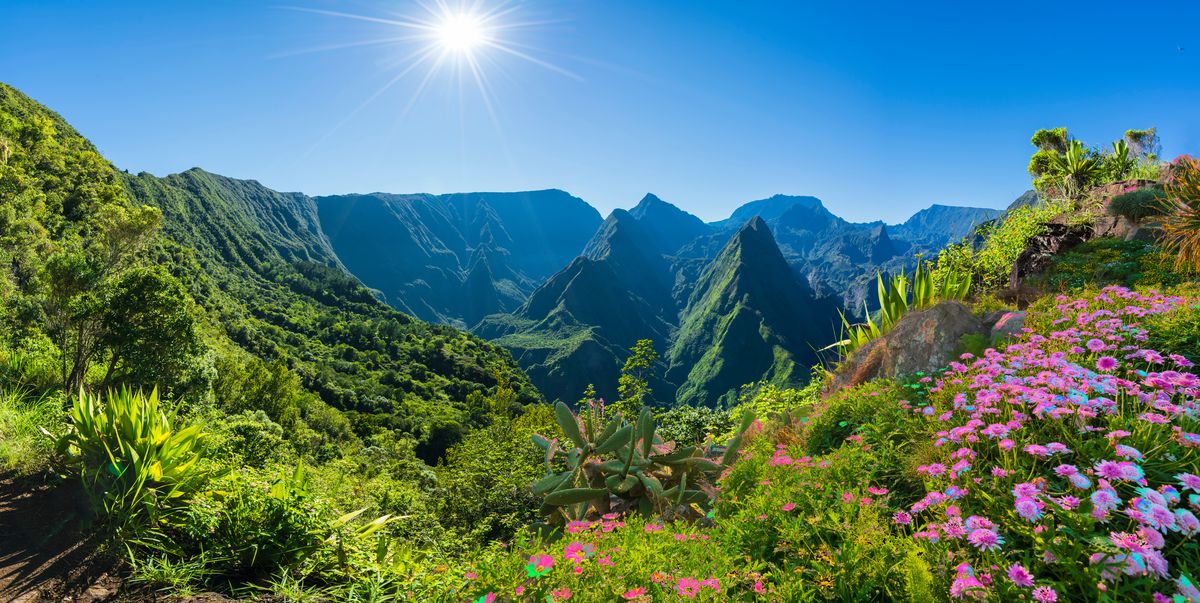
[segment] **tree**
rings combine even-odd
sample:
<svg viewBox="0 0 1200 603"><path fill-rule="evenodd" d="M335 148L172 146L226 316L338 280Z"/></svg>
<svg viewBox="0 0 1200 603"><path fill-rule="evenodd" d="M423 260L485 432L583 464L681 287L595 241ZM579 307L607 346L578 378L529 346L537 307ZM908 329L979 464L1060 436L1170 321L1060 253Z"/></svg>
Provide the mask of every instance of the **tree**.
<svg viewBox="0 0 1200 603"><path fill-rule="evenodd" d="M111 387L117 381L130 385L148 387L159 385L169 391L181 384L191 359L202 349L190 297L177 279L160 266L128 269L112 282L105 296L100 342L109 356L102 386Z"/></svg>
<svg viewBox="0 0 1200 603"><path fill-rule="evenodd" d="M1161 151L1161 146L1160 139L1154 127L1144 130L1136 130L1132 129L1125 131L1124 140L1127 144L1133 157L1138 159L1147 158L1145 159L1155 158Z"/></svg>
<svg viewBox="0 0 1200 603"><path fill-rule="evenodd" d="M652 398L652 392L649 383L654 374L654 365L660 357L654 348L653 341L648 339L642 339L637 341L631 351L631 355L624 364L618 383L618 391L619 399L616 404L617 409L627 417L636 417L641 410Z"/></svg>

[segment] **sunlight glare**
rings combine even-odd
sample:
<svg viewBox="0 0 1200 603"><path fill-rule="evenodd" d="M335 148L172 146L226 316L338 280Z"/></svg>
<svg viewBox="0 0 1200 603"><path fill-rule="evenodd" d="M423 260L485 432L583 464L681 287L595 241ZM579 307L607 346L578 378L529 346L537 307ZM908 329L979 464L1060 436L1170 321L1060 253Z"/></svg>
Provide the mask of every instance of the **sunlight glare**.
<svg viewBox="0 0 1200 603"><path fill-rule="evenodd" d="M478 16L468 13L446 14L437 25L435 31L436 37L442 47L449 51L459 53L470 53L477 47L487 42L489 37L482 21Z"/></svg>

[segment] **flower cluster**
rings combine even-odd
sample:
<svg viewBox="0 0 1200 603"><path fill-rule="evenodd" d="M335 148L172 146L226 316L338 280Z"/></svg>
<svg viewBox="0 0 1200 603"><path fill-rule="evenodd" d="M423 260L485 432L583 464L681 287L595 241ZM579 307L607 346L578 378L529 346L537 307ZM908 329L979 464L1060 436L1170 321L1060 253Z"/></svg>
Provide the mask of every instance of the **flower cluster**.
<svg viewBox="0 0 1200 603"><path fill-rule="evenodd" d="M1197 597L1188 574L1200 570L1198 479L1195 429L1200 418L1200 378L1186 370L1194 366L1186 358L1143 348L1148 335L1138 322L1147 316L1173 311L1187 302L1182 298L1109 286L1088 299L1058 298L1052 311L1055 330L1044 334L1030 332L1001 351L990 348L979 358L967 354L932 383L927 401L902 406L926 424L941 457L916 469L928 488L925 497L893 516L897 526L911 526L914 539L956 561L948 594L953 598L1024 596L1038 602L1056 601L1063 585L1090 585L1107 592L1156 592L1158 597ZM972 476L972 467L992 465L989 472ZM966 510L976 513L964 521L958 515Z"/></svg>

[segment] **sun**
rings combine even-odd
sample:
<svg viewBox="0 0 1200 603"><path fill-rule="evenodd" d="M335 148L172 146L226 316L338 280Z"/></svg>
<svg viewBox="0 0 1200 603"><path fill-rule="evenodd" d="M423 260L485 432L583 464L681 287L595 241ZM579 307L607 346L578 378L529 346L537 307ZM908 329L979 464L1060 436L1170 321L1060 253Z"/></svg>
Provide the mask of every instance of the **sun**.
<svg viewBox="0 0 1200 603"><path fill-rule="evenodd" d="M449 13L442 16L439 22L434 25L433 30L434 37L443 49L450 52L464 54L469 54L479 47L489 42L490 37L488 29L480 16L469 13Z"/></svg>

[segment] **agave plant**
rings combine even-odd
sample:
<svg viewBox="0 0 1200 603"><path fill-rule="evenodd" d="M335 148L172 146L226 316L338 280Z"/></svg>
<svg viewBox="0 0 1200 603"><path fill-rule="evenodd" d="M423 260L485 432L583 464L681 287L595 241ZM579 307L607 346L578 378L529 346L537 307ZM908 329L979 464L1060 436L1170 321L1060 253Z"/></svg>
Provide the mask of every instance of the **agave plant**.
<svg viewBox="0 0 1200 603"><path fill-rule="evenodd" d="M97 396L81 392L69 412L70 424L67 431L58 439L57 449L66 468L79 475L101 521L116 531L146 527L183 506L190 495L196 492L210 475L201 465L201 440L205 435L199 425L176 429L165 411L160 408L157 388L148 395L123 389L108 394L103 401Z"/></svg>
<svg viewBox="0 0 1200 603"><path fill-rule="evenodd" d="M752 412L743 415L738 429L725 446L717 446L711 439L702 446L678 446L672 441L664 441L657 435L655 422L648 408L643 408L635 422L630 423L619 413L605 418L602 405L592 402L582 418L560 401L555 407L556 420L566 437L565 443L534 434L533 442L544 450L547 476L533 485L533 492L544 495L543 510L553 524L583 520L593 512L598 515L636 510L646 515L657 513L665 516L686 518L698 516L716 497L715 485L720 475L737 457L747 429L755 419ZM554 463L559 454L565 455L565 467Z"/></svg>
<svg viewBox="0 0 1200 603"><path fill-rule="evenodd" d="M1131 154L1130 148L1124 139L1112 142L1112 152L1105 157L1103 165L1104 169L1107 173L1108 178L1114 181L1123 180L1129 176L1133 170L1136 163L1135 159Z"/></svg>
<svg viewBox="0 0 1200 603"><path fill-rule="evenodd" d="M924 309L941 300L964 300L969 293L972 280L971 274L945 270L940 279L934 279L934 272L927 262L919 262L911 280L913 290L911 299L908 294L909 279L903 272L893 275L885 281L881 274L877 274L878 323L868 311L864 323L853 324L839 311L842 323L840 339L822 350L837 348L842 357L888 332L904 315L913 310Z"/></svg>
<svg viewBox="0 0 1200 603"><path fill-rule="evenodd" d="M1055 154L1050 157L1048 166L1053 179L1061 188L1062 193L1069 199L1078 199L1083 193L1098 177L1102 171L1101 159L1084 147L1079 140L1069 140L1065 153Z"/></svg>
<svg viewBox="0 0 1200 603"><path fill-rule="evenodd" d="M1170 165L1170 177L1165 187L1166 197L1161 223L1163 231L1162 244L1175 255L1175 268L1183 270L1200 270L1200 160L1187 156L1181 156Z"/></svg>

